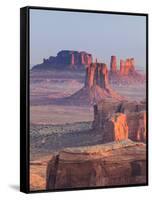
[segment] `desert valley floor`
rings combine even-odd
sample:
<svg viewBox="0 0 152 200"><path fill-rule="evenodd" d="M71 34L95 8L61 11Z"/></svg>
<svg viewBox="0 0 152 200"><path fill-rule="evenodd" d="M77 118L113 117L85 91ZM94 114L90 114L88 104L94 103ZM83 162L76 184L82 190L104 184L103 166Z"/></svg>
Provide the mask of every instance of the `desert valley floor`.
<svg viewBox="0 0 152 200"><path fill-rule="evenodd" d="M113 147L114 151L111 151L111 146L107 146L103 144L102 153L94 149L96 145L102 145L103 139L98 131L92 129L92 125L94 118L94 111L93 106L78 105L70 104L72 105L55 103L54 99L64 98L71 95L81 89L83 85L85 77L85 73L81 72L59 71L31 71L30 78L30 190L44 190L47 188L56 188L55 187L46 183L47 178L54 175L47 176L47 167L50 160L57 159L55 156L61 151L61 153L59 161L61 164L60 170L65 173L63 166L64 166L64 160L73 160L72 152L82 152L82 157L76 153L74 157L81 161L83 159L88 161L87 155L93 155L93 151L96 155L96 157L103 157L104 151L107 156L107 160L105 162L110 163L108 162L116 163L116 154L120 160L121 158L125 170L128 165L125 164L126 160L122 159L124 154L129 160L133 160L132 153L135 149L135 156L139 158L139 164L141 167L145 153L145 147L143 143L134 143L130 140L126 140L126 142L120 144L118 143L114 144L110 143ZM113 84L111 87L121 95L127 97L128 100L135 101L140 101L145 100L146 95L145 92L145 84L137 84L139 83L131 85ZM89 180L92 183L88 186L100 186L118 184L119 181L113 182L108 182L107 177L103 182L99 180L97 184L91 176ZM93 168L91 164L85 164L87 173L90 173L91 169L99 168L97 162ZM125 182L121 179L120 184L128 184L132 181L132 177ZM66 183L62 183L62 180L58 181L59 183L56 187L59 188L66 185ZM131 163L132 169L136 168L137 164ZM75 165L73 168L78 177L83 174L77 174ZM84 182L82 185L77 184L79 188L85 186ZM75 150L66 149L71 147L78 149ZM140 183L140 180L134 180L134 183ZM124 145L128 149L128 151L123 149ZM121 148L122 148L123 155L120 154ZM141 175L140 177L135 177L143 180ZM121 174L122 165L119 169ZM86 147L90 146L89 151ZM131 170L128 166L127 170ZM111 173L110 168L108 173ZM65 175L62 176L65 180ZM81 150L80 147L84 147Z"/></svg>

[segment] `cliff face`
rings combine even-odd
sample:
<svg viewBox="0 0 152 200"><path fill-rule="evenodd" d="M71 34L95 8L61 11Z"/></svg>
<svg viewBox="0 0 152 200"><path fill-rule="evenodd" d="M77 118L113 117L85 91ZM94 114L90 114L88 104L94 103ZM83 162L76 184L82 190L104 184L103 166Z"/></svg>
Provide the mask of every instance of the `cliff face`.
<svg viewBox="0 0 152 200"><path fill-rule="evenodd" d="M117 75L122 75L120 76L126 75L124 76L132 74L135 72L135 62L134 58L128 58L124 61L125 60L120 59L120 68L118 71L117 66L116 56L111 56L111 63L110 67L111 65L110 70L111 74L116 74L117 72Z"/></svg>
<svg viewBox="0 0 152 200"><path fill-rule="evenodd" d="M83 66L90 65L92 62L92 55L86 52L82 52L66 50L63 50L59 52L58 51L57 56L51 56L47 59L43 59L43 63L39 65L37 65L32 69L53 69L51 68L60 69L64 68L71 69L83 69L84 71L85 67Z"/></svg>
<svg viewBox="0 0 152 200"><path fill-rule="evenodd" d="M117 70L117 63L116 56L111 56L110 69L111 72L115 73Z"/></svg>
<svg viewBox="0 0 152 200"><path fill-rule="evenodd" d="M120 62L120 75L124 75L125 71L125 61L121 59Z"/></svg>
<svg viewBox="0 0 152 200"><path fill-rule="evenodd" d="M107 65L103 63L93 63L87 67L86 70L85 87L91 87L97 85L104 89L109 87L108 78L108 72Z"/></svg>
<svg viewBox="0 0 152 200"><path fill-rule="evenodd" d="M123 101L125 102L111 101L103 101L99 104L95 106L94 107L94 117L93 128L98 130L100 132L103 139L103 142L118 141L123 140L128 138L134 141L146 142L146 106L145 102L141 102L139 103L135 102L131 102Z"/></svg>
<svg viewBox="0 0 152 200"><path fill-rule="evenodd" d="M119 141L128 139L128 129L127 118L125 114L120 113L116 113L116 114L111 115L107 121L103 122L104 124L104 128L105 130L104 131L103 140L104 144L105 142L114 141Z"/></svg>
<svg viewBox="0 0 152 200"><path fill-rule="evenodd" d="M128 59L130 58L126 59L124 69L124 74L122 75L127 75L134 72L135 71L134 62L135 64L134 59L135 58L132 58Z"/></svg>
<svg viewBox="0 0 152 200"><path fill-rule="evenodd" d="M99 145L86 147L74 148L68 148L63 150L49 162L47 169L46 189L55 189L88 187L103 186L107 186L135 184L142 184L146 183L146 146L142 143L134 143L130 141L125 141L122 143L109 143L105 145Z"/></svg>
<svg viewBox="0 0 152 200"><path fill-rule="evenodd" d="M128 129L129 134L129 138L134 141L137 141L146 142L146 130L147 132L146 127L146 112L144 111L140 111L142 112L135 113L135 112L127 114L127 120L129 131Z"/></svg>

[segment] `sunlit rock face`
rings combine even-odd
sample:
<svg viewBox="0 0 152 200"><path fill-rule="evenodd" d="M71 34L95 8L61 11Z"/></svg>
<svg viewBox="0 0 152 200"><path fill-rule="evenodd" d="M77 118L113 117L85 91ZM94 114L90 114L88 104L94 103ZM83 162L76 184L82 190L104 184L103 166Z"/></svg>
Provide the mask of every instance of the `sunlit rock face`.
<svg viewBox="0 0 152 200"><path fill-rule="evenodd" d="M128 139L128 127L126 115L122 113L117 113L113 114L107 121L106 120L104 125L105 127L105 132L103 138L104 144L105 142L114 141L119 141Z"/></svg>
<svg viewBox="0 0 152 200"><path fill-rule="evenodd" d="M53 189L76 188L102 186L126 185L131 184L142 184L146 183L146 148L145 144L141 143L137 143L126 140L127 141L117 143L119 142L108 143L104 145L86 146L88 147L70 148L64 149L57 154L49 163L47 168L46 189Z"/></svg>
<svg viewBox="0 0 152 200"><path fill-rule="evenodd" d="M129 113L127 116L127 122L129 130L128 129L129 133L129 138L134 141L146 142L146 137L147 139L146 134L147 130L146 129L146 112L144 111L142 111L137 113L135 112Z"/></svg>
<svg viewBox="0 0 152 200"><path fill-rule="evenodd" d="M91 63L86 69L86 73L85 84L86 88L87 86L90 87L97 85L104 89L109 87L108 76L108 72L107 65L103 63Z"/></svg>
<svg viewBox="0 0 152 200"><path fill-rule="evenodd" d="M135 62L134 58L127 58L126 60L120 59L120 67L118 70L117 64L117 60L116 56L111 56L110 67L110 73L112 74L116 74L117 72L117 75L128 75L132 73L134 73L135 69Z"/></svg>
<svg viewBox="0 0 152 200"><path fill-rule="evenodd" d="M111 56L110 66L110 70L113 74L114 73L117 71L117 61L116 56Z"/></svg>
<svg viewBox="0 0 152 200"><path fill-rule="evenodd" d="M121 59L120 62L120 74L123 75L125 71L125 61Z"/></svg>
<svg viewBox="0 0 152 200"><path fill-rule="evenodd" d="M145 102L140 102L132 101L134 102L126 101L117 101L113 100L109 101L108 100L100 102L97 106L96 104L94 107L94 117L93 128L97 130L101 133L101 135L103 142L118 141L128 139L128 138L134 141L142 142L146 143L146 106Z"/></svg>
<svg viewBox="0 0 152 200"><path fill-rule="evenodd" d="M127 58L125 62L124 74L122 75L127 75L134 72L135 70L134 64L135 64L134 58Z"/></svg>

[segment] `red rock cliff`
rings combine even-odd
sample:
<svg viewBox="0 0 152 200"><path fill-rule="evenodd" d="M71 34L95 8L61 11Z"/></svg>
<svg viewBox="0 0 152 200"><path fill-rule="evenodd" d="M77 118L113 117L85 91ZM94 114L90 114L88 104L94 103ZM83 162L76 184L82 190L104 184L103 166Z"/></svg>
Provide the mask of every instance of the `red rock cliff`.
<svg viewBox="0 0 152 200"><path fill-rule="evenodd" d="M97 85L104 89L108 87L109 87L108 78L108 70L106 64L102 63L91 63L91 65L89 65L86 69L86 73L85 84L86 88L87 86L90 87Z"/></svg>
<svg viewBox="0 0 152 200"><path fill-rule="evenodd" d="M82 51L82 52L66 50L63 50L59 52L58 51L57 56L51 56L47 59L43 59L43 63L37 65L32 68L35 69L53 69L51 68L60 69L66 68L69 69L77 69L84 70L85 68L85 66L90 65L92 62L92 55L86 52Z"/></svg>
<svg viewBox="0 0 152 200"><path fill-rule="evenodd" d="M129 74L134 72L135 70L135 65L134 67L135 63L134 58L127 58L125 62L125 66L123 75L129 75Z"/></svg>
<svg viewBox="0 0 152 200"><path fill-rule="evenodd" d="M146 142L146 110L146 106L145 102L139 102L141 103L133 102L129 102L125 101L123 102L111 100L111 101L106 100L101 102L97 105L94 106L94 117L93 128L100 132L104 142L106 142L124 140L128 138L134 141Z"/></svg>
<svg viewBox="0 0 152 200"><path fill-rule="evenodd" d="M110 69L111 72L115 73L117 70L117 61L116 56L111 56Z"/></svg>
<svg viewBox="0 0 152 200"><path fill-rule="evenodd" d="M75 148L68 148L63 150L49 162L47 169L46 189L50 190L51 189L80 188L86 187L105 186L123 185L134 184L142 184L146 183L146 146L142 143L134 143L130 141L127 141L123 143L108 143L110 144L92 146Z"/></svg>

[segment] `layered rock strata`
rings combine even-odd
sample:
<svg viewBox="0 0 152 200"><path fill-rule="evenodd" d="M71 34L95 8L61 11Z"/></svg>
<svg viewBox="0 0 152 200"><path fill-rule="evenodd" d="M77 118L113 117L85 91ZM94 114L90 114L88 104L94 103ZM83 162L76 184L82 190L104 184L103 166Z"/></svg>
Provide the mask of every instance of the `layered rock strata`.
<svg viewBox="0 0 152 200"><path fill-rule="evenodd" d="M97 130L101 133L101 137L103 138L103 142L118 141L123 140L128 138L134 141L146 142L146 103L144 102L135 102L121 101L117 101L111 100L113 101L103 101L99 103L100 104L94 106L94 117L93 128Z"/></svg>
<svg viewBox="0 0 152 200"><path fill-rule="evenodd" d="M125 60L120 59L120 69L117 69L117 60L116 56L111 56L110 67L110 73L113 74L122 75L122 76L125 75L129 75L134 73L135 71L135 62L134 58L128 58Z"/></svg>
<svg viewBox="0 0 152 200"><path fill-rule="evenodd" d="M82 51L82 52L66 50L63 50L59 52L58 51L57 56L51 56L47 59L43 59L43 63L40 64L33 67L33 69L54 69L52 68L59 69L71 69L84 70L85 68L85 66L90 65L92 62L92 55L86 52Z"/></svg>
<svg viewBox="0 0 152 200"><path fill-rule="evenodd" d="M120 143L109 143L105 145L100 145L84 147L76 148L68 148L63 150L51 160L50 161L47 168L46 183L46 189L50 190L57 189L73 188L94 187L122 185L146 184L146 146L142 143L136 143L129 141L124 141Z"/></svg>
<svg viewBox="0 0 152 200"><path fill-rule="evenodd" d="M113 74L114 73L117 71L117 61L116 56L111 56L110 66L110 70Z"/></svg>

